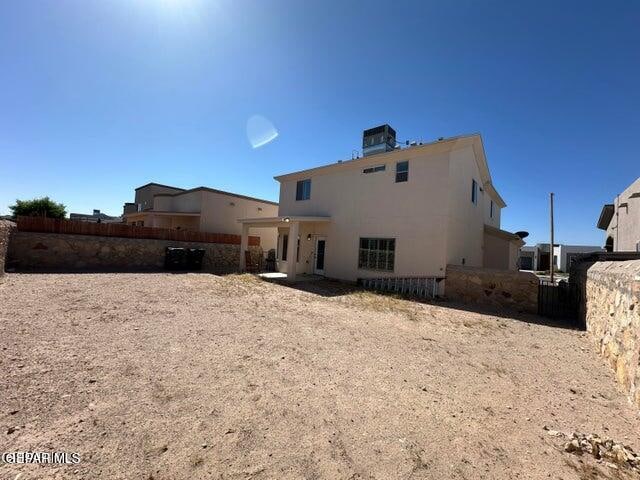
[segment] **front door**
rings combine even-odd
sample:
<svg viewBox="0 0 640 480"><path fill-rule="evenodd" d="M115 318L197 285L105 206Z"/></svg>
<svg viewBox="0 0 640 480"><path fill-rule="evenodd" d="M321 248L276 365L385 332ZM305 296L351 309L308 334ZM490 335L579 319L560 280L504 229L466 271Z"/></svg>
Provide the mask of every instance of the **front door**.
<svg viewBox="0 0 640 480"><path fill-rule="evenodd" d="M325 250L326 238L324 237L317 237L316 240L315 256L314 271L315 274L324 275Z"/></svg>

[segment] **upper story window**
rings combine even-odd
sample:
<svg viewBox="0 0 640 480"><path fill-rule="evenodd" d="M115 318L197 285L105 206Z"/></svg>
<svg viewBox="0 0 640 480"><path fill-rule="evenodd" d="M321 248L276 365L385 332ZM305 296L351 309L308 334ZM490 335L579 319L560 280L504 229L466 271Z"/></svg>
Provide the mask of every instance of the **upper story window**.
<svg viewBox="0 0 640 480"><path fill-rule="evenodd" d="M395 178L396 183L405 182L409 181L408 180L409 166L408 161L401 161L403 162L398 162L396 165L396 180Z"/></svg>
<svg viewBox="0 0 640 480"><path fill-rule="evenodd" d="M474 178L473 180L472 178L472 182L471 199L472 203L477 205L478 195L478 185Z"/></svg>
<svg viewBox="0 0 640 480"><path fill-rule="evenodd" d="M387 170L386 169L386 165L380 165L376 166L368 167L364 169L363 168L363 173L366 174L379 172Z"/></svg>
<svg viewBox="0 0 640 480"><path fill-rule="evenodd" d="M490 217L493 218L494 216L494 204L492 200L490 202Z"/></svg>
<svg viewBox="0 0 640 480"><path fill-rule="evenodd" d="M297 201L310 199L311 179L304 179L306 180L301 180L297 182L296 189L296 199Z"/></svg>

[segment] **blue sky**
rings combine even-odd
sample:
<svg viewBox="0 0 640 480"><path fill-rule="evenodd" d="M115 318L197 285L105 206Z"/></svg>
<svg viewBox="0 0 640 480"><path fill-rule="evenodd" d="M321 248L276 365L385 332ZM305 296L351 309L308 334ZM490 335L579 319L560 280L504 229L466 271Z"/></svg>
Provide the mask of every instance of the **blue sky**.
<svg viewBox="0 0 640 480"><path fill-rule="evenodd" d="M601 207L640 175L640 87L640 2L571 2L455 1L377 2L198 0L27 1L0 1L0 214L6 214L14 199L46 195L66 204L70 211L100 210L119 215L123 202L132 200L135 187L151 181L189 187L202 185L277 200L278 186L272 176L351 157L352 150L360 147L362 129L389 122L403 139L429 140L471 132L482 133L495 185L507 202L502 228L531 231L529 243L548 239L548 191L556 192L556 240L567 243L602 244L604 235L594 227ZM247 120L257 114L271 121L280 134L274 141L254 150L246 136Z"/></svg>

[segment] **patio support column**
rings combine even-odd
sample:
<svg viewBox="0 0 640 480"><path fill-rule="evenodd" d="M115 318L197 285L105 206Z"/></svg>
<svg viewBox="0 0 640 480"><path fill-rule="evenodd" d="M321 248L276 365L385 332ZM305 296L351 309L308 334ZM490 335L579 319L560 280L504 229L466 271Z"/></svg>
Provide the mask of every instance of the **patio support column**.
<svg viewBox="0 0 640 480"><path fill-rule="evenodd" d="M299 233L299 222L292 221L294 222L290 222L288 242L287 255L287 281L295 281L296 277L296 272L297 264L296 260L297 246L297 241Z"/></svg>
<svg viewBox="0 0 640 480"><path fill-rule="evenodd" d="M240 261L239 265L240 269L240 272L244 272L246 268L245 257L245 251L248 250L249 224L242 224L242 229L240 247Z"/></svg>

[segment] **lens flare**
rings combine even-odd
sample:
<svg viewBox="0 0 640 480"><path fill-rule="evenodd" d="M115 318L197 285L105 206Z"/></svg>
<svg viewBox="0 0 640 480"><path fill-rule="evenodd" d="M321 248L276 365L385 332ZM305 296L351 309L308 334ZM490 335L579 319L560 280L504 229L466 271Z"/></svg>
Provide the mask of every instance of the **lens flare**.
<svg viewBox="0 0 640 480"><path fill-rule="evenodd" d="M254 149L259 148L269 143L279 136L279 134L273 123L263 116L259 115L253 115L248 119L246 128L248 140Z"/></svg>

